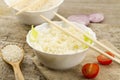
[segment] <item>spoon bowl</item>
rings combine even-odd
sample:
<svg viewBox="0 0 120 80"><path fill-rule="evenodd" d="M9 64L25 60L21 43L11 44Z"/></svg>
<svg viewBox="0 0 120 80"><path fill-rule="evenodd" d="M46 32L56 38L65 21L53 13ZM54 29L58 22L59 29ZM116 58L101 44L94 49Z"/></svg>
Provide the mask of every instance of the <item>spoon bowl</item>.
<svg viewBox="0 0 120 80"><path fill-rule="evenodd" d="M21 55L20 59L17 61L13 62L8 60L4 57L2 52L1 51L1 56L4 61L9 64L13 67L16 80L24 80L24 78L20 68L20 64L22 61L24 57L24 53L23 49L20 48L22 52ZM4 48L3 46L2 50Z"/></svg>

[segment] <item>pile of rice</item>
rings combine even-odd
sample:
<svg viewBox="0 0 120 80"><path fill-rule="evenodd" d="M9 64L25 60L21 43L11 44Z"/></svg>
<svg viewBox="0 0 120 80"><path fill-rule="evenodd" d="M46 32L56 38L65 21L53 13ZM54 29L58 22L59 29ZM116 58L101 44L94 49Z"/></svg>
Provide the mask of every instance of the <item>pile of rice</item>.
<svg viewBox="0 0 120 80"><path fill-rule="evenodd" d="M20 10L30 5L34 5L33 4L35 5L31 7L26 10L27 11L42 11L50 8L58 4L61 0L47 0L45 4L41 4L40 4L42 0L9 0L10 4L11 5L17 1L20 1L18 5L13 8ZM42 5L42 7L40 6ZM37 2L36 3L36 1L37 1Z"/></svg>
<svg viewBox="0 0 120 80"><path fill-rule="evenodd" d="M12 62L16 62L20 60L22 56L22 51L23 53L22 49L15 45L8 45L6 46L1 50L3 58L8 61Z"/></svg>
<svg viewBox="0 0 120 80"><path fill-rule="evenodd" d="M33 47L38 50L44 52L52 54L68 54L78 52L86 48L88 48L88 46L84 45L85 44L79 42L71 37L72 36L67 35L63 32L59 30L55 29L57 28L52 27L50 28L46 28L48 29L38 31L39 34L38 37L37 41L35 42L31 40L31 42L30 42ZM69 27L65 28L65 29L75 35L81 39L85 40L85 36L84 35L79 33L79 32L75 30L71 27Z"/></svg>

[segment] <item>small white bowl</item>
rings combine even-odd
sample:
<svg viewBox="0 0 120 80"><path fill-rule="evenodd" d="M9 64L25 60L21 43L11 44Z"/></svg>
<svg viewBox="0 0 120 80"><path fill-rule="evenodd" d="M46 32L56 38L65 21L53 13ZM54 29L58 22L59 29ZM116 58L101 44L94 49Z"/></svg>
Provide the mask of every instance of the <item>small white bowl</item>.
<svg viewBox="0 0 120 80"><path fill-rule="evenodd" d="M33 48L36 52L36 55L41 63L42 63L46 66L53 69L57 69L62 70L71 68L79 64L80 64L81 61L85 58L86 52L89 48L79 51L81 52L70 54L51 54L43 52L39 50L35 49L35 47L31 45L30 39L29 35L30 37L30 30L26 37L26 40L29 46ZM78 27L79 27L84 30L90 33L95 40L96 38L96 34L89 28L84 25L73 22L73 24L74 24ZM37 30L46 30L44 29L48 28L48 23L44 23L44 24L39 25L34 28ZM56 22L54 23L60 24L64 24L64 22L59 21L61 22ZM90 44L92 45L95 43Z"/></svg>
<svg viewBox="0 0 120 80"><path fill-rule="evenodd" d="M42 11L27 11L22 13L18 15L17 16L20 22L24 24L31 25L36 25L40 24L44 22L45 21L40 19L40 15L42 15L46 17L51 20L54 16L55 16L53 12L57 12L59 8L59 7L64 1L65 0L61 0L59 3L53 6L52 6L49 8ZM9 7L11 3L11 0L4 0L5 4L6 3ZM15 8L14 8L17 13L18 11L20 10Z"/></svg>

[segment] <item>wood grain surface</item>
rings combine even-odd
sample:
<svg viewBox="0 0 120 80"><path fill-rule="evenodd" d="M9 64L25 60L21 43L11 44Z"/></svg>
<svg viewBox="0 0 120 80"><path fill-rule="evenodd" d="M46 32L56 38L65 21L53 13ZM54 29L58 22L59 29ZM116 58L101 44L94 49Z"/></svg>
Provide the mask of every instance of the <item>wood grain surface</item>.
<svg viewBox="0 0 120 80"><path fill-rule="evenodd" d="M67 17L74 14L85 14L98 13L96 12L102 13L105 15L105 19L102 23L98 24L91 24L89 25L97 35L97 38L100 39L106 39L108 40L119 49L120 49L120 11L120 0L65 0L63 4L61 5L59 10L58 12L64 16ZM4 0L0 0L0 41L1 43L0 48L3 47L3 43L9 44L7 43L21 45L25 51L25 54L28 54L29 56L33 56L35 52L28 46L25 39L26 39L26 35L29 30L30 30L30 26L28 26L20 24L16 18L15 14L13 10L13 9L7 7L3 1ZM101 68L104 68L102 72L101 70L99 75L95 80L120 80L120 70L118 64L117 66L113 66L117 64L114 63L110 66L106 66L108 67L101 66ZM2 67L0 72L3 75L0 75L0 80L13 80L14 78L13 73L10 68L7 69L8 71L10 75L5 76L5 74L3 70L7 68L4 67L4 69ZM28 80L38 80L36 79L37 77L38 79L39 80L46 80L46 79L41 78L45 76L40 77L43 74L36 72L36 69L35 71L36 74L33 74L32 76L31 71L27 76L26 74L24 74ZM49 80L53 80L53 79L58 80L56 77L56 79L53 77L57 74L52 71L52 73L51 73L47 71L44 73L46 74L45 77L47 77L48 79ZM76 79L68 79L70 80L74 80L80 78L81 74L77 75L74 75L74 71L76 73L73 68L72 74L77 77L74 78ZM86 60L95 61L92 59L94 56L91 57L86 59ZM28 73L28 68L26 68L24 73ZM41 72L45 70L47 69L46 68L42 68ZM60 78L60 80L67 80L64 78ZM30 79L34 76L36 76L36 78ZM23 67L29 67L25 65L25 66L23 65ZM29 61L26 62L30 65ZM101 79L102 75L105 76ZM54 74L54 76L49 76L53 74ZM107 75L110 78L106 78ZM8 68L9 66L5 64ZM32 66L31 67L30 66L32 72ZM59 74L62 76L65 76L61 74ZM31 75L30 78L28 76L29 75ZM113 75L115 77L110 77ZM55 20L58 20L56 17ZM106 73L105 75L102 73ZM33 70L37 68L33 67L35 68ZM54 78L52 79L50 77ZM2 59L1 62L2 64ZM88 79L83 79L86 80Z"/></svg>
<svg viewBox="0 0 120 80"><path fill-rule="evenodd" d="M67 17L74 14L85 14L98 13L102 13L106 16L105 17L104 23L111 24L120 24L120 0L64 0L66 1L62 4L64 5L61 5L59 12L60 13L64 16Z"/></svg>
<svg viewBox="0 0 120 80"><path fill-rule="evenodd" d="M120 24L120 15L119 17L120 13L120 0L65 0L63 4L60 6L59 13L60 13L64 16L67 17L74 14L85 14L98 13L102 13L106 16L105 17L104 23L109 24ZM4 0L0 0L0 15L5 15L3 16L10 15L8 16L13 15L14 15L14 11L6 6L4 2L2 1Z"/></svg>

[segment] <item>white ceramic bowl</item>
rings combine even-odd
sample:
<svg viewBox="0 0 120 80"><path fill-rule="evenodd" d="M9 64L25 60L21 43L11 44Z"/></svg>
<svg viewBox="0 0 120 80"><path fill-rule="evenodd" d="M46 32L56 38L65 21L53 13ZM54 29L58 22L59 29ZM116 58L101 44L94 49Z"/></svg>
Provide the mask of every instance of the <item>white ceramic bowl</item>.
<svg viewBox="0 0 120 80"><path fill-rule="evenodd" d="M46 66L53 69L60 69L58 70L68 69L77 65L80 64L81 61L85 58L86 52L88 49L89 48L79 51L81 52L70 54L51 54L43 52L42 52L39 50L35 49L35 47L31 45L30 38L29 40L30 36L29 38L30 34L30 30L29 33L27 35L26 40L29 46L33 48L36 52L36 55L41 63L42 63ZM84 25L73 22L73 24L77 25L76 26L81 28L86 31L90 33L95 40L96 38L96 34L89 28ZM43 30L44 28L44 30L49 27L47 27L48 25L48 23L44 23L44 24L36 26L35 29L39 30ZM63 22L55 22L58 24L63 24ZM92 45L95 43L90 44Z"/></svg>
<svg viewBox="0 0 120 80"><path fill-rule="evenodd" d="M44 22L45 21L40 19L40 15L42 15L48 18L48 19L52 19L55 15L54 16L53 12L57 12L59 7L64 1L65 0L61 0L59 3L45 10L41 11L32 11L24 12L18 15L17 16L20 22L24 24L31 25L36 25L40 24ZM5 4L6 3L9 7L11 3L11 0L4 0ZM14 8L16 12L20 10L15 8Z"/></svg>

